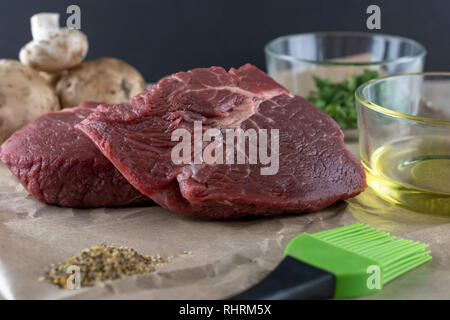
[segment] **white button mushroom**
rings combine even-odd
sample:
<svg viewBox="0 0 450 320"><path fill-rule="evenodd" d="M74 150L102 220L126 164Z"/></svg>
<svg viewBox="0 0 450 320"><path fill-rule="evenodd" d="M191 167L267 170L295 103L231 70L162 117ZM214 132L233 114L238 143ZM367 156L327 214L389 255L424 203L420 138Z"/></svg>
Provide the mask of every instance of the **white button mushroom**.
<svg viewBox="0 0 450 320"><path fill-rule="evenodd" d="M56 86L56 91L63 108L72 107L78 105L83 101L87 100L105 103L118 103L127 102L134 96L140 93L146 89L146 82L140 73L130 65L121 60L114 58L100 58L84 62L69 70L61 77Z"/></svg>
<svg viewBox="0 0 450 320"><path fill-rule="evenodd" d="M6 139L15 131L32 120L39 115L52 111L59 110L58 100L52 88L46 82L44 78L40 76L39 72L28 67L15 60L1 59L0 62L0 142Z"/></svg>
<svg viewBox="0 0 450 320"><path fill-rule="evenodd" d="M24 46L19 53L19 58L22 63L37 70L53 73L58 73L62 71L75 66L82 62L86 55L88 50L88 41L86 35L78 30L72 30L59 27L59 14L55 13L40 13L30 17L33 40Z"/></svg>

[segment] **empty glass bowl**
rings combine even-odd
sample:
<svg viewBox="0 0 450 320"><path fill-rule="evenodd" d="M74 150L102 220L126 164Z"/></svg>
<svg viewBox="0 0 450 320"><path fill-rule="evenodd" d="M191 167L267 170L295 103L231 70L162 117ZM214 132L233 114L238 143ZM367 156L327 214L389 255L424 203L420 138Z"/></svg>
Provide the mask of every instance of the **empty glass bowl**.
<svg viewBox="0 0 450 320"><path fill-rule="evenodd" d="M357 106L360 153L361 160L367 175L367 183L384 199L418 212L450 216L450 73L415 73L389 76L368 82L359 87L355 92Z"/></svg>

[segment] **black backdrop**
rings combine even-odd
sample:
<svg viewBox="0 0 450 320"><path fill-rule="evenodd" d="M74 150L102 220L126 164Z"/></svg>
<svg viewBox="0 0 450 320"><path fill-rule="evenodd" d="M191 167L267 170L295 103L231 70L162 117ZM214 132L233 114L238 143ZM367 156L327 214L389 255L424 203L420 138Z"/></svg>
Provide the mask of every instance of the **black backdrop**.
<svg viewBox="0 0 450 320"><path fill-rule="evenodd" d="M387 1L367 0L257 0L153 0L149 1L129 0L86 0L82 1L50 0L0 0L0 58L17 58L21 46L31 39L29 17L34 13L47 11L62 13L62 21L66 20L66 7L71 4L79 4L82 14L82 30L88 35L90 42L89 58L111 56L122 58L140 70L148 81L154 81L165 75L178 71L203 66L220 65L225 67L236 66L249 62L265 69L263 46L266 42L280 35L304 32L333 30L366 31L366 9L369 4L378 4L381 8L382 33L395 34L413 38L424 44L428 50L426 69L436 71L449 71L450 42L448 32L450 28L450 0L391 0Z"/></svg>

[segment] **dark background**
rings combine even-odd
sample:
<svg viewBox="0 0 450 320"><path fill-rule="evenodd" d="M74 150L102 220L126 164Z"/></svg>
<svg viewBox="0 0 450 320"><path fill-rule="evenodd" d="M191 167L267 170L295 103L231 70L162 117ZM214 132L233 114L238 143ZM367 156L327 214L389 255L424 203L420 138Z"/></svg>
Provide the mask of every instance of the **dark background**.
<svg viewBox="0 0 450 320"><path fill-rule="evenodd" d="M392 0L388 1L364 0L290 0L261 0L257 1L243 0L154 0L150 1L128 0L87 0L83 1L47 0L0 0L0 58L17 58L20 47L31 39L29 19L32 14L40 12L60 12L63 25L67 19L66 9L71 3L81 6L81 29L88 35L90 42L89 58L104 56L114 56L125 60L141 71L149 82L154 81L165 75L195 67L208 67L215 64L226 67L237 66L250 62L264 69L265 65L263 46L266 42L281 35L306 32L335 30L340 31L370 31L366 29L366 7L372 3L381 6L381 33L401 35L415 39L425 45L428 50L426 61L426 70L449 71L450 42L448 32L450 28L450 0Z"/></svg>

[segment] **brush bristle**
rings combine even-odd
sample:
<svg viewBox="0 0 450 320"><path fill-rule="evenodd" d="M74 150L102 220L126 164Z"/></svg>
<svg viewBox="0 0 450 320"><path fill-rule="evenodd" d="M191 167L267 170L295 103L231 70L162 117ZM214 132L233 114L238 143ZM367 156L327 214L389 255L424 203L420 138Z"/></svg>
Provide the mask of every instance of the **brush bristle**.
<svg viewBox="0 0 450 320"><path fill-rule="evenodd" d="M385 232L380 231L363 224L360 223L312 234L313 236L336 246L341 247L358 254L377 261L380 265L383 276L383 284L431 259L430 250L425 250L429 245L409 240L399 239Z"/></svg>

